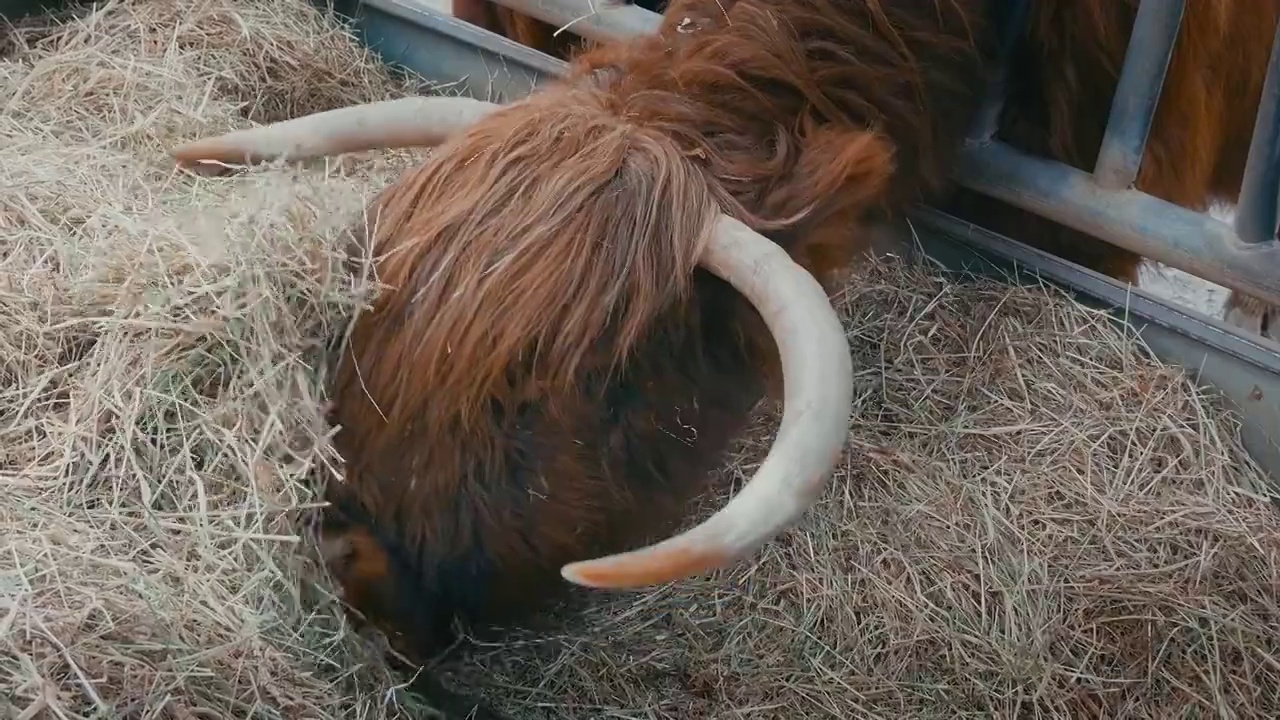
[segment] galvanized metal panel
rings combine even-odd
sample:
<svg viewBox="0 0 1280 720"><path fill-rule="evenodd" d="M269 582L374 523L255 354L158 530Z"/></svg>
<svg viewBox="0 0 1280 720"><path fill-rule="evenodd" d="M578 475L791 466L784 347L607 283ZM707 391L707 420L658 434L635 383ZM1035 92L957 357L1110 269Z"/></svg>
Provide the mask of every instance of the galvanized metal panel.
<svg viewBox="0 0 1280 720"><path fill-rule="evenodd" d="M436 11L420 0L329 0L319 4L351 19L358 36L388 64L409 69L423 77L449 86L449 91L501 103L524 97L538 85L561 74L567 65L563 62Z"/></svg>
<svg viewBox="0 0 1280 720"><path fill-rule="evenodd" d="M1237 239L1231 226L1208 214L1192 211L1133 189L1108 190L1097 185L1090 174L1066 165L1020 152L1003 142L967 146L960 154L958 178L966 186L1121 247L1224 286L1245 291L1280 305L1280 243L1246 244Z"/></svg>
<svg viewBox="0 0 1280 720"><path fill-rule="evenodd" d="M918 238L927 254L954 270L1005 278L1015 266L1023 277L1032 276L1060 285L1089 305L1111 309L1116 318L1137 328L1150 348L1165 361L1190 369L1201 381L1216 388L1239 409L1245 425L1244 440L1249 451L1280 485L1280 348L1264 340L1248 337L1219 321L1168 304L1138 289L1124 287L1107 277L926 207L912 214ZM509 100L531 92L540 82L560 72L564 64L492 34L436 13L419 0L364 0L352 11L358 31L389 62L407 67L428 78L445 83L467 76L466 88L480 98L495 92ZM1216 237L1199 214L1188 212L1153 226L1147 219L1161 207L1139 192L1106 192L1089 180L1084 198L1076 203L1077 212L1125 214L1133 236L1145 238L1164 231L1172 224L1179 231L1171 235L1184 238L1189 262L1199 263L1191 244ZM1042 171L1043 159L1008 157L1010 150L994 143L993 157L1003 170L984 175L984 162L968 161L982 183L1053 215L1044 198L1080 193L1053 187L1055 183L1086 181L1089 174L1065 175ZM1248 247L1217 248L1220 252L1240 253L1240 262L1251 262Z"/></svg>

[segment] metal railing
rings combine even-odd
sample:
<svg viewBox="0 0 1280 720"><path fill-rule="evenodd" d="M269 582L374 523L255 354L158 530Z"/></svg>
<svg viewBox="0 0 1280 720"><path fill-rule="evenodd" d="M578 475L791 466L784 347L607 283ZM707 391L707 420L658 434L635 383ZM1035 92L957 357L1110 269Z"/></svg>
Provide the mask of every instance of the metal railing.
<svg viewBox="0 0 1280 720"><path fill-rule="evenodd" d="M1276 33L1233 226L1204 213L1178 206L1133 188L1184 9L1184 0L1141 0L1102 144L1092 174L1058 162L1026 154L992 137L1004 96L1003 78L995 82L959 160L955 179L964 186L1154 260L1280 306L1280 242L1276 241L1280 204L1280 26ZM662 16L631 5L614 5L605 0L496 0L498 3L588 39L605 40L655 33ZM1015 0L1003 25L1002 49L1006 54L1023 27L1030 0Z"/></svg>

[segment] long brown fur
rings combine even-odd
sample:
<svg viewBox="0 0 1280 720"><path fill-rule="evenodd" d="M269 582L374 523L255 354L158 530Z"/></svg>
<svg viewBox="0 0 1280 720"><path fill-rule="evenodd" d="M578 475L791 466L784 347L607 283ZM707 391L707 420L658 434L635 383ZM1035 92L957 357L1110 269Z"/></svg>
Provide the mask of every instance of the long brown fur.
<svg viewBox="0 0 1280 720"><path fill-rule="evenodd" d="M756 401L777 385L777 352L758 315L733 289L695 266L717 212L724 211L763 233L829 286L865 248L859 224L909 203L950 194L953 210L1118 277L1132 278L1136 257L949 186L953 155L970 127L992 64L993 25L1003 0L678 0L670 4L660 35L576 50L567 76L524 102L498 112L439 149L371 203L369 226L381 280L391 287L357 323L333 385L338 447L347 461L347 482L332 488L325 533L347 552L331 564L349 601L419 661L445 646L456 618L472 626L517 621L566 588L557 571L565 563L623 550L667 534L680 522ZM1265 56L1280 0L1190 0L1140 184L1156 194L1197 208L1214 195L1234 196L1250 128ZM1001 136L1021 148L1089 169L1100 138L1137 0L1034 0L1030 31L1020 47Z"/></svg>
<svg viewBox="0 0 1280 720"><path fill-rule="evenodd" d="M675 3L699 28L595 48L576 59L567 78L515 106L501 110L440 148L371 203L369 224L385 292L357 322L333 387L338 447L347 461L347 481L332 488L326 534L348 550L332 567L349 601L419 659L444 645L454 618L473 624L514 621L564 589L559 566L654 540L680 524L724 451L778 375L776 350L757 313L734 289L695 266L717 213L726 212L767 235L820 280L833 282L865 247L854 227L867 217L942 189L953 153L979 102L986 31L981 0L928 0L917 3L756 0L701 2Z"/></svg>
<svg viewBox="0 0 1280 720"><path fill-rule="evenodd" d="M1193 210L1207 210L1214 201L1236 202L1280 7L1280 0L1188 0L1136 185L1138 189ZM1137 10L1138 0L1032 0L1027 25L1011 60L1010 94L996 136L1019 149L1091 172L1098 152ZM959 216L1115 278L1136 284L1140 256L1043 218L959 188L942 206ZM484 0L455 0L455 12L490 13L484 27L540 51L567 59L590 45L565 33L553 38L551 26ZM1263 302L1233 292L1227 306L1263 314ZM1261 321L1273 337L1280 332L1280 311L1267 307ZM989 12L1003 12L1008 0L988 0ZM949 123L951 114L943 114L936 121ZM717 0L705 0L700 6L713 7Z"/></svg>

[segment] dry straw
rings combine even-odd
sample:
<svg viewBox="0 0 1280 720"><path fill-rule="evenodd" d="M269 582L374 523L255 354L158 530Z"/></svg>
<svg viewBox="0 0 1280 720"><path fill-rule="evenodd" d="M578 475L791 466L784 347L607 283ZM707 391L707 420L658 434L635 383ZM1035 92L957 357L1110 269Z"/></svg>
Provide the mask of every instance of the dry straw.
<svg viewBox="0 0 1280 720"><path fill-rule="evenodd" d="M182 138L410 91L301 0L138 0L109 3L64 25L30 22L0 42L0 581L0 718L373 718L422 715L389 692L396 681L371 647L352 636L299 548L297 516L316 501L310 483L339 471L319 417L326 346L369 295L369 280L342 264L343 229L414 154L390 153L212 180L175 173L163 152ZM1240 449L1235 420L1176 371L1145 358L1138 343L1098 315L1048 290L945 280L929 269L882 261L863 271L843 300L861 388L848 455L821 507L750 566L645 594L589 595L539 628L450 664L452 678L521 717L615 718L1024 717L1280 717L1280 526L1262 494L1262 476ZM727 466L726 484L741 481L758 461L774 416L763 412L758 429Z"/></svg>
<svg viewBox="0 0 1280 720"><path fill-rule="evenodd" d="M370 190L391 180L404 154L303 171L276 169L233 180L201 180L176 172L164 152L178 141L246 125L408 91L302 1L144 0L108 3L61 26L39 18L7 32L0 59L0 488L0 718L381 718L390 677L374 656L348 638L337 613L307 596L294 521L314 496L305 483L335 464L320 421L322 339L340 332L369 283L346 273L335 250Z"/></svg>

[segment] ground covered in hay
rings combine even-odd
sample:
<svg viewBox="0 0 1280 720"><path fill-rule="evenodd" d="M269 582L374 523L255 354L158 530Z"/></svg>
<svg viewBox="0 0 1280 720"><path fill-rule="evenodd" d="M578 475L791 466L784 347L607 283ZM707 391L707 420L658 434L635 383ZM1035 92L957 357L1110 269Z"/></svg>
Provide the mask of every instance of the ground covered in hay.
<svg viewBox="0 0 1280 720"><path fill-rule="evenodd" d="M861 271L842 300L861 390L846 458L826 498L802 525L773 544L757 564L633 597L593 602L511 645L489 647L459 672L526 718L635 718L1276 717L1280 710L1280 531L1263 477L1239 448L1233 421L1179 372L1150 360L1108 318L1043 288L1012 289L992 282L954 283L926 269L888 261ZM749 476L766 451L776 415L766 413L726 473L726 486Z"/></svg>
<svg viewBox="0 0 1280 720"><path fill-rule="evenodd" d="M203 181L175 171L164 152L180 140L407 91L302 0L246 2L223 0L110 2L61 26L39 19L5 31L0 44L0 573L0 718L272 718L382 717L390 675L347 635L332 602L305 597L295 518L314 498L305 481L334 460L319 420L321 339L339 332L369 284L342 271L335 249L370 189L392 178L403 156L353 160L341 167L264 171L229 182Z"/></svg>
<svg viewBox="0 0 1280 720"><path fill-rule="evenodd" d="M0 38L0 415L0 717L367 718L424 716L388 692L396 682L370 645L352 636L300 548L297 516L316 501L308 481L338 468L319 418L324 347L369 294L369 280L345 271L338 251L364 200L413 157L403 152L209 181L174 172L163 151L182 139L409 91L300 0L136 0L109 3L65 25L33 22ZM947 281L930 269L883 261L865 270L841 300L858 360L860 393L848 456L820 507L751 566L643 594L585 595L575 607L500 646L482 645L448 667L452 680L525 718L1114 717L1280 717L1280 526L1237 439L1235 420L1178 373L1150 360L1105 318L1045 289ZM765 413L726 471L726 486L752 472L774 417Z"/></svg>

